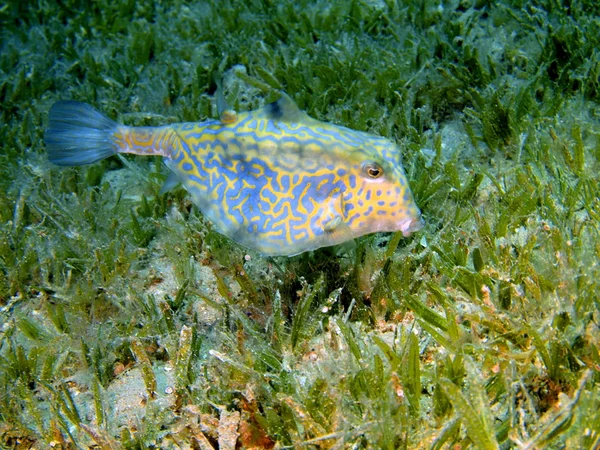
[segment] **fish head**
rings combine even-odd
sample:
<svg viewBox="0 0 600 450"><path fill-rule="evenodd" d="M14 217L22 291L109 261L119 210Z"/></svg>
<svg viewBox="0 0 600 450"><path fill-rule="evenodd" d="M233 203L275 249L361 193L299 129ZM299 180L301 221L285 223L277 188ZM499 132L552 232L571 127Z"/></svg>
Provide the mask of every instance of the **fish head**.
<svg viewBox="0 0 600 450"><path fill-rule="evenodd" d="M401 163L401 157L400 150L397 145L386 139L365 133L356 133L361 139L361 145L350 152L352 162L349 168L346 181L346 190L343 197L343 207L347 224L352 230L352 234L358 236L375 232L390 232L401 231L405 237L421 229L424 225L420 211L415 201L406 175Z"/></svg>

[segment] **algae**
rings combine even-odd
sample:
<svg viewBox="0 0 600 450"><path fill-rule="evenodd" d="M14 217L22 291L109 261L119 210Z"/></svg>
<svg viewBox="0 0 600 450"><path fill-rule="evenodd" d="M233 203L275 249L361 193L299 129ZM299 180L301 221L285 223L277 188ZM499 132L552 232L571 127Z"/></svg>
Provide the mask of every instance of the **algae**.
<svg viewBox="0 0 600 450"><path fill-rule="evenodd" d="M597 448L600 442L600 285L600 176L600 55L600 9L596 2L397 2L393 1L297 2L249 1L166 2L43 0L36 2L9 2L0 6L0 440L2 448L411 448ZM116 157L89 167L61 169L47 163L43 141L48 109L55 100L72 98L92 104L129 125L152 125L205 119L216 114L214 73L222 73L226 99L237 109L257 108L286 90L312 117L383 135L400 143L405 167L427 227L407 240L391 233L366 236L355 243L286 258L264 258L242 248L213 231L182 190L161 193L167 170L156 158Z"/></svg>

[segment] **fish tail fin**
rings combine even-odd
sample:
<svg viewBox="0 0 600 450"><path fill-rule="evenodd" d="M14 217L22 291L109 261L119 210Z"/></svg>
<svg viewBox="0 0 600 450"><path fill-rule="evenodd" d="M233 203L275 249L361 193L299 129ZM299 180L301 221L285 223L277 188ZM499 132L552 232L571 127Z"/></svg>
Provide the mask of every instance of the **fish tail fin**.
<svg viewBox="0 0 600 450"><path fill-rule="evenodd" d="M45 134L45 141L48 153L48 159L53 163L60 166L73 166L90 164L108 157L118 152L118 147L114 136L118 129L119 125L89 105L75 101L57 101L49 110L49 126Z"/></svg>

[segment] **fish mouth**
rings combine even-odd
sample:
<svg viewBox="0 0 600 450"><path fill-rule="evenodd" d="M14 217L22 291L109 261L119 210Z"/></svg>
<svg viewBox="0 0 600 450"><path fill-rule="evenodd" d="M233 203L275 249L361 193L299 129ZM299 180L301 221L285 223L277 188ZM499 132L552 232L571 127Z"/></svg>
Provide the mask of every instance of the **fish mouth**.
<svg viewBox="0 0 600 450"><path fill-rule="evenodd" d="M401 222L399 227L404 237L410 236L413 233L420 230L424 227L424 222L420 214L416 217L412 218L408 218Z"/></svg>

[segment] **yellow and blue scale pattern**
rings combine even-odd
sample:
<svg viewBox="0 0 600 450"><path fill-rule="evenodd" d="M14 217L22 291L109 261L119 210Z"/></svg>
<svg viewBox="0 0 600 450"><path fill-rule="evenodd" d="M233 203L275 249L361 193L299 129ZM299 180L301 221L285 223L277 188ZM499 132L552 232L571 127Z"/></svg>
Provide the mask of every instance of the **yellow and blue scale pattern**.
<svg viewBox="0 0 600 450"><path fill-rule="evenodd" d="M112 121L85 103L66 101L56 102L51 109L45 139L50 161L63 166L89 164L118 152L145 155L161 155L180 183L187 189L193 201L219 232L247 247L266 255L292 255L326 246L334 245L373 232L400 231L406 236L422 227L423 223L401 163L398 146L384 138L313 119L300 110L287 94L283 94L280 100L257 110L238 113L224 109L220 119L194 123L181 123L160 127L127 127Z"/></svg>

